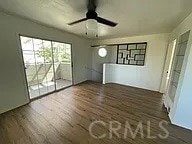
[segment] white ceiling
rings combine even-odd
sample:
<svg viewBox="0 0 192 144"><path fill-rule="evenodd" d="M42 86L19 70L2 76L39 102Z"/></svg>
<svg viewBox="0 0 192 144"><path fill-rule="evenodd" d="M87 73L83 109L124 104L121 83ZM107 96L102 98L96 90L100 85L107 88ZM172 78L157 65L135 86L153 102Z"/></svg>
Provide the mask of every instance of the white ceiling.
<svg viewBox="0 0 192 144"><path fill-rule="evenodd" d="M147 34L162 33L170 32L171 30L192 12L192 0L98 0L98 6L97 11L99 16L103 17L108 19L119 23L117 27L113 28L100 24L99 25L99 38L108 38L121 37L141 35ZM24 17L40 23L76 34L85 36L85 22L72 26L68 26L67 23L77 20L81 18L85 17L86 9L86 0L0 0L0 10Z"/></svg>

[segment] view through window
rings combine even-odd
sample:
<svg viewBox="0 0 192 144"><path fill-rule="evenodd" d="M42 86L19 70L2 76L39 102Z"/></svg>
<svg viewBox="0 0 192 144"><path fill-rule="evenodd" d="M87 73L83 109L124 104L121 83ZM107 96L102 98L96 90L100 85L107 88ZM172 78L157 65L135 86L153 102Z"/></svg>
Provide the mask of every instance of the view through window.
<svg viewBox="0 0 192 144"><path fill-rule="evenodd" d="M72 77L71 56L71 44L69 44L58 42L40 39L21 36L20 38L21 40L21 44L22 48L26 74L28 86L29 93L31 98L34 98L54 91L72 85Z"/></svg>

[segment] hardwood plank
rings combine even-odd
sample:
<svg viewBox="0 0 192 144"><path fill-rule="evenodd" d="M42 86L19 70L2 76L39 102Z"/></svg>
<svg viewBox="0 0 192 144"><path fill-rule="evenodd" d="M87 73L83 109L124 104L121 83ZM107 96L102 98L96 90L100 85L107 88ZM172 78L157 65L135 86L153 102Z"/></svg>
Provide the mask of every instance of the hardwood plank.
<svg viewBox="0 0 192 144"><path fill-rule="evenodd" d="M0 115L0 144L56 144L84 144L88 143L97 144L121 144L125 143L138 144L192 144L192 132L188 130L172 125L170 123L166 110L163 106L163 99L162 95L156 92L114 84L109 84L103 85L89 81L76 86L73 86L69 88L34 101L30 103L30 104ZM96 120L101 120L106 123L106 126L98 125L94 127L94 131L97 135L104 133L109 134L109 121L116 121L120 122L122 127L118 131L121 137L121 139L114 135L110 140L108 136L102 139L94 139L89 133L89 125ZM138 134L134 140L129 132L126 139L123 138L125 127L125 123L127 120L134 131L137 127L138 123L142 121L145 138L141 138ZM165 128L170 132L168 139L159 139L161 138L152 139L146 138L148 131L148 121L150 121L151 131L151 135L155 136L163 132L159 127L159 122L163 120L169 123Z"/></svg>

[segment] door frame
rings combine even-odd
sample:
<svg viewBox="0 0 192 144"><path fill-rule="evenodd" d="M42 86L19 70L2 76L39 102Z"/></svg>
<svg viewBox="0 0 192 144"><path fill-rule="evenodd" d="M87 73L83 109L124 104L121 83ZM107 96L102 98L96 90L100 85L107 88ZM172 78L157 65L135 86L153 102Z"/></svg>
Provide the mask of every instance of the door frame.
<svg viewBox="0 0 192 144"><path fill-rule="evenodd" d="M27 96L29 100L29 103L34 100L38 99L53 93L58 92L65 89L70 87L74 85L74 71L73 67L74 69L73 64L73 52L72 48L73 49L72 45L73 47L72 43L65 42L61 41L48 39L35 36L28 35L19 33L16 35L18 36L19 46L19 52L21 56L22 64L22 68L24 72L25 85L27 92ZM39 95L39 96L34 98L30 98L30 96L28 84L27 77L26 73L24 60L22 47L21 40L21 36L26 37L32 38L39 39L47 41L50 41L51 43L54 42L62 43L71 45L71 67L72 80L72 84L66 87L59 89L55 89L54 91L46 93L47 94ZM55 71L54 74L55 76Z"/></svg>
<svg viewBox="0 0 192 144"><path fill-rule="evenodd" d="M169 83L171 75L171 70L173 63L175 51L176 51L177 39L172 40L174 41L169 42L168 46L167 53L165 60L164 68L163 71L161 84L160 89L160 93L166 94L169 86ZM169 76L169 80L168 78Z"/></svg>

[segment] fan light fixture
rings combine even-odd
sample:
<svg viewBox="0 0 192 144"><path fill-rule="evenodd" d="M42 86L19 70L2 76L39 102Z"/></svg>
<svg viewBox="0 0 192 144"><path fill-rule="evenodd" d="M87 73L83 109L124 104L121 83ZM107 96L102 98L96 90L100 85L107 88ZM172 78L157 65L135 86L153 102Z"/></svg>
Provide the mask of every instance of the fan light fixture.
<svg viewBox="0 0 192 144"><path fill-rule="evenodd" d="M97 20L93 19L88 19L86 22L86 34L89 38L93 38L98 37L98 27Z"/></svg>

